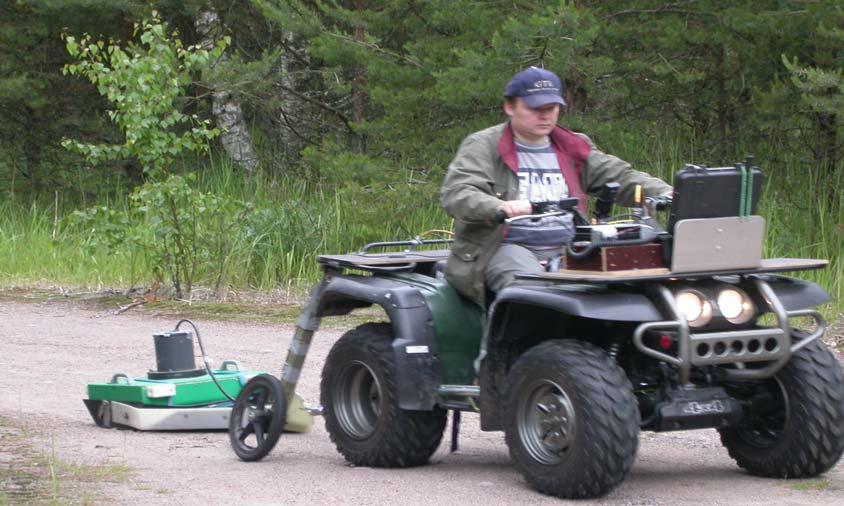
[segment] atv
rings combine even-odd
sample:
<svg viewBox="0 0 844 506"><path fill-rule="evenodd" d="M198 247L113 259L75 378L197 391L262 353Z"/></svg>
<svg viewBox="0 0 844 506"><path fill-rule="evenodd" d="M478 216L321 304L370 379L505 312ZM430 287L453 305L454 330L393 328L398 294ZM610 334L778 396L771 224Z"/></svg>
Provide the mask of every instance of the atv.
<svg viewBox="0 0 844 506"><path fill-rule="evenodd" d="M479 412L482 431L503 431L513 461L535 490L563 498L593 498L607 493L623 481L635 460L640 432L714 428L736 464L751 474L764 477L803 478L816 476L832 468L844 452L844 377L840 364L819 338L825 333L825 320L813 307L829 301L828 295L814 283L786 277L780 273L824 268L824 259L763 259L764 219L754 214L762 175L750 160L729 169L688 166L676 174L673 201L645 202L622 220L608 214L616 187L605 187L591 220L578 215L576 235L563 258L549 264L547 272L520 276L520 282L489 296L486 308L465 299L442 278L449 240L415 240L368 244L359 253L319 256L324 275L312 292L298 323L279 384L272 376L258 376L264 388L245 387L233 411L230 432L236 452L247 461L263 457L277 440L286 401L293 395L310 343L322 317L340 315L372 305L382 306L390 322L363 324L343 335L330 351L321 374L321 408L329 436L345 459L356 466L405 467L425 464L441 443L449 410L453 411L452 449L456 448L460 412ZM570 200L544 206L526 220L577 210ZM652 213L663 206L669 212L666 227Z"/></svg>

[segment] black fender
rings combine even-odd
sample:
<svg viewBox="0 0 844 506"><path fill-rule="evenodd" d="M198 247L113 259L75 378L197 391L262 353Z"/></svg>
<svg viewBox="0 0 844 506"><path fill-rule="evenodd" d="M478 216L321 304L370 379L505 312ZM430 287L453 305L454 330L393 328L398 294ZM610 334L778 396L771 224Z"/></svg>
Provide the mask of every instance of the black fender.
<svg viewBox="0 0 844 506"><path fill-rule="evenodd" d="M653 303L650 296L643 291L623 291L591 285L564 285L554 287L532 286L517 286L506 288L499 293L495 305L490 313L490 335L494 336L498 332L503 320L501 315L509 305L524 305L544 308L571 316L616 322L640 322L657 321L665 319L658 306ZM828 302L832 299L820 286L813 282L781 276L760 276L776 294L784 308L789 311L811 308Z"/></svg>
<svg viewBox="0 0 844 506"><path fill-rule="evenodd" d="M354 309L376 304L382 307L390 318L393 331L393 348L396 368L395 372L400 408L411 410L430 410L436 405L435 393L442 380L441 365L437 357L438 353L431 312L423 295L417 288L392 280L377 277L345 276L331 276L327 280L317 307L317 316L345 315Z"/></svg>
<svg viewBox="0 0 844 506"><path fill-rule="evenodd" d="M547 308L572 316L601 320L639 322L663 320L661 313L646 294L620 291L585 285L564 285L559 287L527 286L517 286L506 288L499 293L496 299L496 303L524 304Z"/></svg>
<svg viewBox="0 0 844 506"><path fill-rule="evenodd" d="M781 276L758 276L765 281L778 297L780 302L786 311L793 311L802 309L806 309L829 302L831 298L824 289L817 284L813 282Z"/></svg>
<svg viewBox="0 0 844 506"><path fill-rule="evenodd" d="M583 322L592 320L595 325L608 322L634 325L638 322L661 321L664 317L647 294L622 289L580 284L567 285L547 286L516 285L501 290L489 310L486 331L482 339L481 361L479 373L482 386L480 400L482 430L498 430L502 428L499 405L509 365L516 356L538 342L535 338L565 338L574 319ZM540 321L546 321L550 335L533 336L528 329Z"/></svg>
<svg viewBox="0 0 844 506"><path fill-rule="evenodd" d="M488 328L481 346L487 350L494 348L502 335L510 334L511 326L520 324L508 315L515 308L528 308L549 310L561 315L572 317L613 322L636 322L659 321L664 319L663 315L647 294L620 290L597 286L583 285L539 286L517 286L507 287L499 293L489 313Z"/></svg>

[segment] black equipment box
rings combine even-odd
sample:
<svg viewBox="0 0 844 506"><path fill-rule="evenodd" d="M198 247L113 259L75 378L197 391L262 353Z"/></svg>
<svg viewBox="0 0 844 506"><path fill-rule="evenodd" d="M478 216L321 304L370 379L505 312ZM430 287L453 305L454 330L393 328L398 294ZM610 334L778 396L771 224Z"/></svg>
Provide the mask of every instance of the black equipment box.
<svg viewBox="0 0 844 506"><path fill-rule="evenodd" d="M675 174L673 199L668 224L668 231L673 232L674 226L679 220L698 218L715 218L741 215L742 190L743 186L741 169L737 167L710 168L688 165ZM761 188L761 171L756 167L748 164L746 179L746 184L750 186L749 214L755 214Z"/></svg>

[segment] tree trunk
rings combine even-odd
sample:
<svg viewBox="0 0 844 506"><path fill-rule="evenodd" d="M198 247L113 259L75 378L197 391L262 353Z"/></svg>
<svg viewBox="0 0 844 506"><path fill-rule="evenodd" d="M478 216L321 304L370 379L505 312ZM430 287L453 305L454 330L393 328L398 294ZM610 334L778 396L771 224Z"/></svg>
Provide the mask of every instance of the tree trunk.
<svg viewBox="0 0 844 506"><path fill-rule="evenodd" d="M365 79L365 70L362 64L358 63L354 66L352 82L351 85L353 121L358 124L364 119L365 96L365 92L363 87ZM358 133L353 135L353 149L360 153L366 152L366 140L363 134ZM361 44L365 39L365 31L363 26L357 25L354 31L354 40ZM354 0L354 10L360 13L366 8L365 0Z"/></svg>
<svg viewBox="0 0 844 506"><path fill-rule="evenodd" d="M294 130L294 125L301 122L301 117L303 113L303 102L288 92L282 90L281 101L281 108L278 114L281 126L278 130L279 140L283 147L285 160L292 160L296 158L303 143L300 133ZM294 58L284 51L279 56L280 79L283 89L297 89L298 85L297 79L294 79ZM287 46L291 48L295 47L295 39L292 31L287 31L284 36Z"/></svg>
<svg viewBox="0 0 844 506"><path fill-rule="evenodd" d="M25 163L25 170L24 174L28 179L34 194L39 195L41 191L49 186L42 176L42 162L43 146L39 143L35 133L41 131L40 111L25 106L24 124L27 131L34 134L24 136L23 145L23 151Z"/></svg>
<svg viewBox="0 0 844 506"><path fill-rule="evenodd" d="M226 89L222 83L214 82L213 75L209 79L209 84L212 90L212 112L216 123L221 132L221 140L224 148L234 164L251 173L256 169L258 162L249 132L244 121L242 109L239 101ZM198 12L195 21L195 27L200 39L200 45L206 49L211 49L223 34L222 25L218 12L208 5ZM214 65L225 65L228 58L225 52Z"/></svg>
<svg viewBox="0 0 844 506"><path fill-rule="evenodd" d="M723 161L729 160L732 155L734 141L731 135L731 109L734 105L727 86L729 77L727 67L728 50L727 45L723 44L713 50L717 59L717 77L716 81L718 101L716 105L716 109L718 128L720 139L718 146L719 157Z"/></svg>
<svg viewBox="0 0 844 506"><path fill-rule="evenodd" d="M832 182L835 181L834 175L838 165L838 128L837 115L833 113L818 113L816 119L818 134L818 160L820 176L819 180L826 185L827 191L827 199L831 209L838 204L839 191Z"/></svg>

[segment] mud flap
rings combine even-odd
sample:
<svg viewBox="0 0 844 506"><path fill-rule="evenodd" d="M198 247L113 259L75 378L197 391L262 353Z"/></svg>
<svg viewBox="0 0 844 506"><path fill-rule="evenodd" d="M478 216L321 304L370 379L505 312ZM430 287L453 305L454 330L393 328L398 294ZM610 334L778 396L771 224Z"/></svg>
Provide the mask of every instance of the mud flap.
<svg viewBox="0 0 844 506"><path fill-rule="evenodd" d="M396 369L395 373L400 407L407 410L431 410L435 406L436 398L435 394L442 376L431 312L423 295L419 289L391 280L375 277L332 277L321 296L319 304L319 316L345 314L355 307L364 307L370 303L379 305L386 311L391 323L394 337L393 346Z"/></svg>
<svg viewBox="0 0 844 506"><path fill-rule="evenodd" d="M434 394L440 382L439 362L436 358L436 342L433 331L431 315L427 305L423 304L415 307L395 308L388 312L391 318L395 338L393 344L396 368L396 379L400 408L410 410L429 410L433 408L436 400Z"/></svg>

